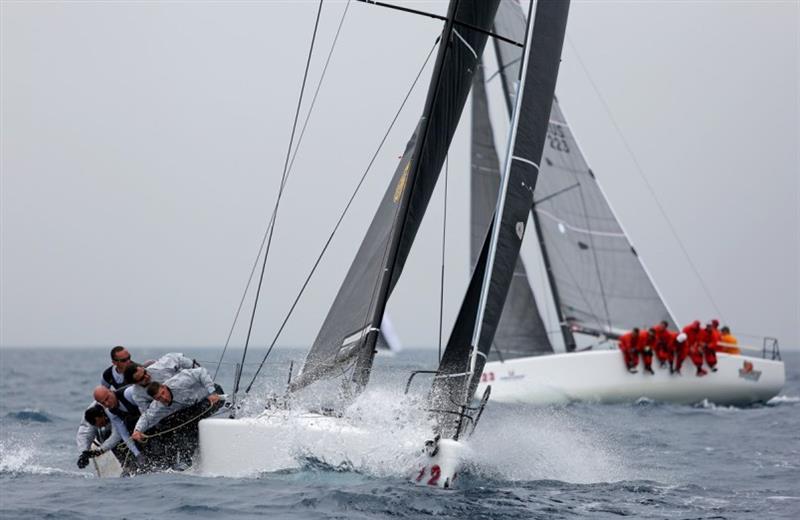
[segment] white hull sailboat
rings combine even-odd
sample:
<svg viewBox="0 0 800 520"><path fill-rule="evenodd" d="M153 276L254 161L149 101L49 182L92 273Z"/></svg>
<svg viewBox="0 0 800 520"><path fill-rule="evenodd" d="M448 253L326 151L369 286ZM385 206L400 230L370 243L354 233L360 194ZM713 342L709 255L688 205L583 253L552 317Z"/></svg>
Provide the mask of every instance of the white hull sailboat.
<svg viewBox="0 0 800 520"><path fill-rule="evenodd" d="M444 162L488 37L503 39L522 51L517 69L516 96L502 184L494 192L496 218L483 226L481 252L438 369L427 372L435 375L426 407L416 411L430 421L426 435L407 448L421 458L409 476L418 484L448 488L454 486L463 458L469 450L466 442L477 425L490 394L487 388L478 406L472 406L472 398L492 343L519 253L547 131L547 117L553 97L570 2L539 2L522 35L512 40L491 31L500 0L452 0L438 44L438 52L423 113L359 249L299 374L290 380L285 395L271 399L267 409L257 416L202 420L199 425L200 472L213 475L240 476L297 467L294 439L307 436L332 437L339 443L369 447L375 434L348 421L343 412L356 397L369 398L363 391L368 382L377 345L381 331L387 301L401 273ZM319 389L322 381L338 382L338 389L317 391L315 396L336 404L315 405L325 413L299 410L309 386ZM249 393L272 347L242 395L239 391L242 373L238 370L232 395L234 415L245 400L250 410L255 400ZM266 261L265 254L241 365L244 365Z"/></svg>
<svg viewBox="0 0 800 520"><path fill-rule="evenodd" d="M628 373L614 338L635 327L645 330L663 321L676 331L680 323L667 305L600 187L600 174L591 170L563 113L559 100L554 98L543 157L530 214L535 232L534 258L519 259L478 392L491 385L493 400L509 402L547 404L577 401L600 402L632 402L640 398L679 403L696 403L706 399L715 403L742 405L765 401L778 394L786 378L776 339L766 337L762 354L735 356L720 353L718 370L702 377L695 376L695 367L687 357L680 376L654 364L655 375L645 373L641 363L637 374ZM471 235L473 264L477 260L485 223L491 220L499 178L499 158L494 143L493 121L503 128L505 107L510 117L520 53L515 47L494 39L496 73L476 74L472 102L472 128ZM525 33L525 15L517 4L511 3L509 9L501 9L495 21L495 31L515 38ZM535 265L543 280L533 285L527 269ZM490 117L490 100L498 100L503 107Z"/></svg>
<svg viewBox="0 0 800 520"><path fill-rule="evenodd" d="M652 375L640 369L635 373L629 373L624 365L621 352L616 350L589 351L512 359L504 362L490 362L485 366L478 392L488 385L492 385L492 400L500 402L545 405L578 402L603 403L629 403L642 399L681 404L695 404L706 400L715 404L740 406L767 401L779 393L785 382L784 364L780 361L740 355L718 354L717 370L701 377L696 377L694 365L687 359L680 374L671 374L668 367L659 368L656 361Z"/></svg>

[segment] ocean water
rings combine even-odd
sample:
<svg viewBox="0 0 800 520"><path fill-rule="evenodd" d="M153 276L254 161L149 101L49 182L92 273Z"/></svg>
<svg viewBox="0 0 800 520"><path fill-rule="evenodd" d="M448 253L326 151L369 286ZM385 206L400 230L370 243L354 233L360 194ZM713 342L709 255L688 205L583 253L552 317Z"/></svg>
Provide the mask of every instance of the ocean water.
<svg viewBox="0 0 800 520"><path fill-rule="evenodd" d="M412 445L424 420L414 407L415 398L402 398L402 385L409 370L432 367L435 351L408 351L393 357L379 354L369 390L354 405L365 427L375 433L371 445L350 446L304 440L295 449L298 468L239 479L170 472L123 479L100 479L76 466L75 430L101 372L108 364L107 353L99 349L0 349L0 519L219 518L569 518L800 518L800 353L785 353L787 384L779 396L766 404L743 408L719 407L709 403L681 406L644 402L625 405L583 405L537 408L490 403L471 441L472 455L456 489L447 491L417 487L409 482L414 454L404 453L402 446ZM300 349L277 352L256 392L279 386L285 381L290 359L302 360ZM213 369L217 350L184 351ZM131 350L135 360L157 357L166 350ZM231 389L232 366L225 364L217 381Z"/></svg>

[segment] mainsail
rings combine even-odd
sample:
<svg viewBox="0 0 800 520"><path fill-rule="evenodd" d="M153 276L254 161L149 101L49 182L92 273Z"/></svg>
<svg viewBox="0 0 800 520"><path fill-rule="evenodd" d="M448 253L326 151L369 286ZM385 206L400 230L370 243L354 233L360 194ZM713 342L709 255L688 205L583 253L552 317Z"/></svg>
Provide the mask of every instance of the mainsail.
<svg viewBox="0 0 800 520"><path fill-rule="evenodd" d="M295 391L322 377L343 373L355 363L352 379L360 389L367 382L374 354L374 348L387 299L401 273L433 191L466 100L499 0L452 0L448 9L448 14L423 114L332 306L308 355L301 373L291 385Z"/></svg>
<svg viewBox="0 0 800 520"><path fill-rule="evenodd" d="M569 1L538 2L533 26L527 35L519 92L515 105L509 149L505 162L504 175L491 231L484 241L480 256L435 378L432 393L433 407L439 410L446 410L454 404L467 402L474 391L492 344L513 275L533 198L538 171L546 136L548 119L554 93L569 6ZM459 433L453 422L445 417L439 421L441 433L449 435Z"/></svg>

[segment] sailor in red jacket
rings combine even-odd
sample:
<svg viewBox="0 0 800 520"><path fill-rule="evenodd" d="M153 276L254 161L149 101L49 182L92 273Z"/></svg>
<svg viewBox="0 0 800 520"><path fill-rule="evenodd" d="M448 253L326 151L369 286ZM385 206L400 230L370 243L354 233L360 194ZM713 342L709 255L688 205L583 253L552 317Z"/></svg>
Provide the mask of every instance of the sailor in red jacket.
<svg viewBox="0 0 800 520"><path fill-rule="evenodd" d="M684 332L673 333L672 340L669 345L669 349L672 357L675 361L675 364L670 367L672 373L676 373L680 375L681 366L688 353L687 336Z"/></svg>
<svg viewBox="0 0 800 520"><path fill-rule="evenodd" d="M702 368L703 362L703 353L699 343L698 342L698 337L702 329L698 320L696 320L684 328L683 333L687 335L686 346L690 358L697 368L696 376L703 376L708 373Z"/></svg>
<svg viewBox="0 0 800 520"><path fill-rule="evenodd" d="M704 330L701 330L697 340L706 362L713 373L717 371L716 365L717 361L716 353L718 349L718 342L719 332L715 330L713 322L707 324Z"/></svg>
<svg viewBox="0 0 800 520"><path fill-rule="evenodd" d="M647 340L647 333L642 331L638 328L634 328L629 332L620 337L619 342L619 347L623 354L627 370L631 373L637 373L636 368L638 364L639 354L642 351Z"/></svg>
<svg viewBox="0 0 800 520"><path fill-rule="evenodd" d="M674 336L678 334L668 330L668 324L665 320L650 329L654 331L655 339L655 353L661 368L665 368L668 363L672 372L673 360L673 353L670 347L671 342L674 341Z"/></svg>

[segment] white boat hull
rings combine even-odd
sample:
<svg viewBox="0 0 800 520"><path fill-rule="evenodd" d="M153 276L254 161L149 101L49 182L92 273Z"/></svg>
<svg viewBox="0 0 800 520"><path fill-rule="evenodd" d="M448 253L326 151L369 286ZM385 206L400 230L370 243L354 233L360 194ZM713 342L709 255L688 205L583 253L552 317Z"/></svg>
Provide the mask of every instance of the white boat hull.
<svg viewBox="0 0 800 520"><path fill-rule="evenodd" d="M779 393L785 382L785 369L782 361L718 353L717 371L702 377L695 376L696 368L688 358L683 362L682 375L670 374L668 369L659 368L657 359L653 363L654 375L645 373L640 362L637 373L631 374L625 368L621 351L605 350L540 356L514 359L503 362L489 362L485 366L477 394L482 393L486 385L492 385L492 401L537 404L541 405L580 402L614 403L631 402L643 398L672 403L693 404L704 400L723 405L745 405L757 402L765 402Z"/></svg>
<svg viewBox="0 0 800 520"><path fill-rule="evenodd" d="M376 432L354 426L345 419L313 413L299 414L280 410L269 412L255 418L230 419L216 418L204 419L199 424L199 455L195 468L204 476L249 477L264 473L300 468L307 456L333 466L354 469L377 465L387 474L404 474L423 485L452 487L467 451L463 443L450 440L439 440L437 453L431 456L423 453L424 437L417 436L394 445L395 452L387 446L376 446ZM377 448L383 454L375 454Z"/></svg>
<svg viewBox="0 0 800 520"><path fill-rule="evenodd" d="M253 418L232 419L222 418L209 418L199 422L199 469L202 474L213 476L240 477L253 476L263 472L272 472L300 467L299 448L298 437L304 438L311 444L318 444L330 439L336 444L346 443L350 445L369 441L368 432L351 426L339 418L312 413L298 415L280 411Z"/></svg>

